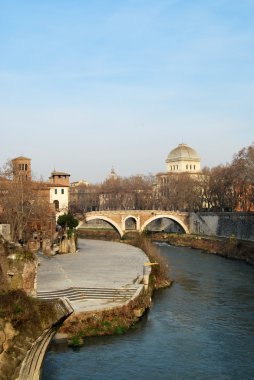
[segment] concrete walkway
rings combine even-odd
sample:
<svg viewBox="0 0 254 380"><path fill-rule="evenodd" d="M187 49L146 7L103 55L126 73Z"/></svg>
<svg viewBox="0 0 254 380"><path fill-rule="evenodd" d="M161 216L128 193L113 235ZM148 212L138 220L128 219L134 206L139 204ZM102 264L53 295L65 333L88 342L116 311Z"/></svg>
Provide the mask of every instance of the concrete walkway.
<svg viewBox="0 0 254 380"><path fill-rule="evenodd" d="M39 255L40 265L38 268L37 287L38 296L42 298L55 298L58 291L64 290L63 295L69 299L75 311L87 311L107 308L122 304L143 286L138 284L138 279L142 278L143 274L143 264L149 260L142 250L126 244L113 242L80 239L78 243L79 251L75 254L65 254L48 257L43 255ZM114 296L114 294L124 293L126 289L125 296Z"/></svg>

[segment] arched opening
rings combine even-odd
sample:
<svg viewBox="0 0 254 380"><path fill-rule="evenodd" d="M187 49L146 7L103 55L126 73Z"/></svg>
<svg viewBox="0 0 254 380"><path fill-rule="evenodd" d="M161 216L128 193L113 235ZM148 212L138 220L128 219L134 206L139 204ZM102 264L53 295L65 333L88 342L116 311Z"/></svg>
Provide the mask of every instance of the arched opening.
<svg viewBox="0 0 254 380"><path fill-rule="evenodd" d="M160 216L149 219L143 226L141 230L145 230L149 232L157 232L174 233L183 234L188 233L187 227L185 226L179 221L172 217L168 216Z"/></svg>
<svg viewBox="0 0 254 380"><path fill-rule="evenodd" d="M126 219L125 222L125 230L128 231L135 231L137 228L137 222L135 218L131 217L130 217Z"/></svg>
<svg viewBox="0 0 254 380"><path fill-rule="evenodd" d="M59 209L59 201L58 200L54 200L54 202L53 202L55 206L55 209L58 213Z"/></svg>
<svg viewBox="0 0 254 380"><path fill-rule="evenodd" d="M90 216L92 217L87 217L86 220L80 222L79 227L78 225L78 230L85 232L93 231L98 233L99 234L107 234L109 235L113 233L117 233L117 235L121 237L123 236L123 232L119 226L113 221L109 218L105 217Z"/></svg>

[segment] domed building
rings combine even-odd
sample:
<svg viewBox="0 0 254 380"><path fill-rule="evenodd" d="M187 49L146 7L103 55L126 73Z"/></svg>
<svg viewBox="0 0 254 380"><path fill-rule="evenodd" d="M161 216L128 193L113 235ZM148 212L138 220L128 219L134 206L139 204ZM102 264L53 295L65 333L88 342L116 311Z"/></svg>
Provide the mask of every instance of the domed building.
<svg viewBox="0 0 254 380"><path fill-rule="evenodd" d="M156 174L156 181L154 189L157 196L158 203L157 207L161 209L184 210L193 208L193 205L188 205L186 201L188 197L187 194L192 192L195 185L195 181L198 181L202 178L200 162L200 158L197 152L192 148L186 144L182 143L170 151L166 159L167 171Z"/></svg>
<svg viewBox="0 0 254 380"><path fill-rule="evenodd" d="M200 172L200 158L196 151L192 148L187 145L182 143L177 146L177 147L170 151L166 160L167 168L167 172L180 173L186 172L191 173L196 173Z"/></svg>

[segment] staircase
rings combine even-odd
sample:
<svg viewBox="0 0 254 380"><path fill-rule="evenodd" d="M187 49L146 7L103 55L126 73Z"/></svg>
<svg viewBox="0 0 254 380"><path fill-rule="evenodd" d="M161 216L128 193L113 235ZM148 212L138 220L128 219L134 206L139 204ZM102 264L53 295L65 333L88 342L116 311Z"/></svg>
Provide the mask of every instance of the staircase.
<svg viewBox="0 0 254 380"><path fill-rule="evenodd" d="M105 300L109 300L113 302L124 302L130 299L137 291L138 287L133 286L126 288L93 288L73 287L66 289L62 290L50 291L38 291L37 296L38 299L51 300L60 298L65 297L69 299L69 301L89 300L96 299Z"/></svg>

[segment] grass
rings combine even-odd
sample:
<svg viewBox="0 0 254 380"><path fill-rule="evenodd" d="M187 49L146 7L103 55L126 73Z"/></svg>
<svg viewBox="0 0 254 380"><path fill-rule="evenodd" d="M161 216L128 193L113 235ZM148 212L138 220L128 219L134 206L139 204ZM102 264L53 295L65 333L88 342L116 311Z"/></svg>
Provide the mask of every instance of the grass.
<svg viewBox="0 0 254 380"><path fill-rule="evenodd" d="M52 317L54 317L55 313L54 305L49 303L45 301L40 300L27 296L25 292L19 289L20 290L4 291L0 293L0 318L7 320L17 329L27 326L31 328L36 328L40 326L47 325Z"/></svg>

